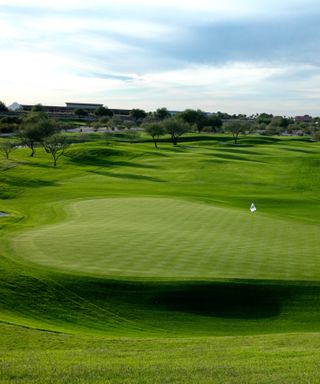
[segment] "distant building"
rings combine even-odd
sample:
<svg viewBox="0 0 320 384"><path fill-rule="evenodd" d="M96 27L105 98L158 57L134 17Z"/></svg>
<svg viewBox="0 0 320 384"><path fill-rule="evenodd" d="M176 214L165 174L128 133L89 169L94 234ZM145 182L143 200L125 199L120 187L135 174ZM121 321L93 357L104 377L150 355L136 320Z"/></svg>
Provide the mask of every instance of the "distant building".
<svg viewBox="0 0 320 384"><path fill-rule="evenodd" d="M312 117L309 115L305 115L301 116L296 116L295 119L296 122L304 122L309 123L307 122L312 122Z"/></svg>
<svg viewBox="0 0 320 384"><path fill-rule="evenodd" d="M80 109L84 110L89 113L94 113L95 110L103 106L103 104L93 103L86 103L66 102L66 106L62 106L42 105L43 110L47 113L52 117L66 118L70 118L74 117L75 110ZM30 112L34 106L34 105L14 103L12 110L19 112ZM131 109L114 109L110 108L114 115L120 117L128 117L130 113Z"/></svg>
<svg viewBox="0 0 320 384"><path fill-rule="evenodd" d="M66 103L66 108L69 110L81 109L86 111L88 112L92 112L96 110L98 108L103 106L103 104L82 103L67 102Z"/></svg>

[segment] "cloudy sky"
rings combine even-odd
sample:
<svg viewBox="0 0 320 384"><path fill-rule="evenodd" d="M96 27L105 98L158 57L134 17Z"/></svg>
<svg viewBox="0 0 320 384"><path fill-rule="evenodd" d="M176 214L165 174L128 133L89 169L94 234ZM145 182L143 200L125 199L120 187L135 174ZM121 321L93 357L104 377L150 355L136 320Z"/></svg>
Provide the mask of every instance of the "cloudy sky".
<svg viewBox="0 0 320 384"><path fill-rule="evenodd" d="M275 114L293 115L307 113L320 116L320 0L148 0L49 0L0 0L0 99L8 105L13 102L64 105L65 101L99 102L113 108L142 108L149 111L164 106L171 110L182 110L186 108L200 108L207 111L225 111L231 113L242 113L271 112Z"/></svg>

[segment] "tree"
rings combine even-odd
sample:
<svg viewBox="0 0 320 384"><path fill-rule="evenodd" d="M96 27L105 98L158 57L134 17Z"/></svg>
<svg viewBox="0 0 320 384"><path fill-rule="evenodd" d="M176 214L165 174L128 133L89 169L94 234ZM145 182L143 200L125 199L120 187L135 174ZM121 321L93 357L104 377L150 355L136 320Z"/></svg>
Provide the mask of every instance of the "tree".
<svg viewBox="0 0 320 384"><path fill-rule="evenodd" d="M41 143L46 138L52 135L58 131L59 127L55 121L51 119L45 114L42 112L35 112L29 114L23 119L19 129L19 134L22 139L23 143L28 146L31 150L30 157L33 157L35 153L35 147L37 143Z"/></svg>
<svg viewBox="0 0 320 384"><path fill-rule="evenodd" d="M190 130L190 125L179 119L173 118L169 118L171 119L165 119L162 123L163 126L165 130L168 134L170 134L173 145L177 145L178 137L187 132Z"/></svg>
<svg viewBox="0 0 320 384"><path fill-rule="evenodd" d="M312 137L313 140L319 142L320 140L320 131L319 129L315 129L313 132Z"/></svg>
<svg viewBox="0 0 320 384"><path fill-rule="evenodd" d="M157 147L158 149L157 142L158 141L160 136L165 134L165 129L162 124L158 122L154 122L152 123L148 123L143 125L143 127L146 133L148 133L152 138L156 149Z"/></svg>
<svg viewBox="0 0 320 384"><path fill-rule="evenodd" d="M171 115L167 108L163 107L162 108L158 108L153 114L156 120L161 120L161 121L167 118L171 117Z"/></svg>
<svg viewBox="0 0 320 384"><path fill-rule="evenodd" d="M42 104L38 103L39 104L36 104L32 107L31 112L44 112L44 108Z"/></svg>
<svg viewBox="0 0 320 384"><path fill-rule="evenodd" d="M12 151L16 149L16 144L14 141L6 139L5 141L0 142L0 151L4 154L6 159L8 160L9 159L9 155Z"/></svg>
<svg viewBox="0 0 320 384"><path fill-rule="evenodd" d="M88 116L88 111L85 110L80 108L78 108L74 110L74 114L79 118L83 117Z"/></svg>
<svg viewBox="0 0 320 384"><path fill-rule="evenodd" d="M8 109L6 105L1 101L0 102L0 112L8 112Z"/></svg>
<svg viewBox="0 0 320 384"><path fill-rule="evenodd" d="M147 115L147 114L144 110L140 109L132 109L130 112L130 117L137 123L141 122Z"/></svg>
<svg viewBox="0 0 320 384"><path fill-rule="evenodd" d="M68 141L67 136L59 134L55 134L43 140L42 144L46 152L51 154L53 158L54 164L55 168L56 167L58 159L63 155L64 155L65 151L69 146L70 145Z"/></svg>
<svg viewBox="0 0 320 384"><path fill-rule="evenodd" d="M285 129L287 128L289 124L294 123L293 119L285 118L287 117L278 116L274 116L269 124L270 126L279 128L280 130L281 128Z"/></svg>
<svg viewBox="0 0 320 384"><path fill-rule="evenodd" d="M102 106L101 106L97 108L94 113L97 116L101 116L99 117L105 116L112 117L113 115L113 111L106 107Z"/></svg>
<svg viewBox="0 0 320 384"><path fill-rule="evenodd" d="M221 118L219 117L215 114L209 114L211 115L207 116L206 126L210 127L213 132L219 132L221 128L223 123L222 122Z"/></svg>
<svg viewBox="0 0 320 384"><path fill-rule="evenodd" d="M107 126L113 130L118 129L123 129L123 123L122 119L116 116L114 116L108 121Z"/></svg>
<svg viewBox="0 0 320 384"><path fill-rule="evenodd" d="M194 125L198 131L199 134L207 124L207 114L199 109L197 110L190 109L186 109L186 110L182 112L177 116L180 118L185 122L191 125Z"/></svg>
<svg viewBox="0 0 320 384"><path fill-rule="evenodd" d="M226 132L230 132L232 134L234 141L234 142L236 145L238 141L238 137L240 133L244 133L250 128L247 122L241 121L234 122L236 121L232 122L228 122L225 126L225 130Z"/></svg>
<svg viewBox="0 0 320 384"><path fill-rule="evenodd" d="M96 132L101 128L106 128L111 117L105 116L96 121L92 123L93 130Z"/></svg>
<svg viewBox="0 0 320 384"><path fill-rule="evenodd" d="M12 133L18 130L19 125L21 122L21 121L20 117L14 116L8 116L1 119L0 120L0 133Z"/></svg>
<svg viewBox="0 0 320 384"><path fill-rule="evenodd" d="M273 115L272 114L262 113L260 114L258 114L256 118L256 122L259 124L263 124L268 125L271 121L273 117Z"/></svg>

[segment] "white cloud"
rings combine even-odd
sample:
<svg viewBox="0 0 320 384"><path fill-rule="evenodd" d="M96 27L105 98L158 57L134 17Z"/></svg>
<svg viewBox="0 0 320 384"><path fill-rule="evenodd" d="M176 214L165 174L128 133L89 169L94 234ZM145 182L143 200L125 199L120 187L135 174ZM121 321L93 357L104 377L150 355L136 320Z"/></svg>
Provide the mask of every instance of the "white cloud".
<svg viewBox="0 0 320 384"><path fill-rule="evenodd" d="M197 46L185 44L195 31L191 25L203 26L209 21L231 19L252 18L256 21L256 15L273 18L293 14L298 7L303 12L319 5L313 0L262 0L258 2L251 0L200 0L196 1L178 0L117 0L117 2L102 0L57 0L53 1L35 0L0 0L0 5L9 6L0 10L1 55L0 66L1 98L8 104L15 100L25 103L39 102L61 104L67 99L102 102L112 107L139 107L154 109L163 105L172 109L197 108L208 110L225 110L229 112L256 112L273 108L288 113L305 109L306 113L316 112L316 102L319 97L320 79L315 68L304 64L292 65L273 56L274 63L234 62L215 65L204 55L205 66L198 63ZM200 53L211 49L210 40L198 38L197 43L205 42ZM15 7L30 8L26 14L16 11ZM235 52L239 49L236 41L231 39ZM263 51L259 60L267 60L266 56ZM187 58L198 64L188 64ZM227 22L224 33L229 31ZM307 75L301 76L302 71L307 71ZM74 13L69 10L83 11ZM184 55L186 50L191 55Z"/></svg>
<svg viewBox="0 0 320 384"><path fill-rule="evenodd" d="M199 0L195 1L189 0L117 0L117 2L110 0L93 0L89 1L83 0L27 0L0 0L0 5L14 6L17 7L46 9L58 11L83 10L93 10L98 9L107 11L111 9L130 9L137 14L137 9L151 9L166 10L174 12L177 11L184 13L189 13L190 18L196 14L208 15L210 18L229 17L254 16L258 14L268 14L272 17L277 17L278 13L290 14L292 10L298 9L302 12L310 10L314 6L318 7L318 0L262 0L258 1L252 0Z"/></svg>
<svg viewBox="0 0 320 384"><path fill-rule="evenodd" d="M316 99L319 95L315 90L315 86L320 88L320 77L316 75L305 81L305 87L294 93L289 98L284 95L289 91L281 79L297 71L297 66L280 66L267 64L243 63L229 63L224 66L192 65L179 70L140 75L135 74L120 74L133 78L129 80L83 76L79 73L85 73L86 65L70 61L47 54L22 54L14 53L1 63L1 71L6 78L6 71L15 73L14 77L0 80L2 84L2 90L6 96L5 102L10 103L15 100L24 103L62 104L67 100L71 100L100 102L112 107L122 107L127 108L140 107L149 110L153 110L160 106L166 106L171 109L199 108L210 111L221 110L234 113L251 113L264 111L283 114L315 113ZM301 66L300 70L315 69L308 66ZM291 82L290 87L294 88L295 83Z"/></svg>

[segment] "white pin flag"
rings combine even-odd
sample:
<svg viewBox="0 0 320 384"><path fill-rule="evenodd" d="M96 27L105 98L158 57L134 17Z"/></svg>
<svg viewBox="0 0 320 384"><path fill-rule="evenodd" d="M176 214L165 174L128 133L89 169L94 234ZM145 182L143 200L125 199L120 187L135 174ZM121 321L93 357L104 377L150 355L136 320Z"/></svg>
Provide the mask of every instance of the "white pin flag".
<svg viewBox="0 0 320 384"><path fill-rule="evenodd" d="M253 202L250 207L250 211L253 213L257 210L255 205Z"/></svg>

